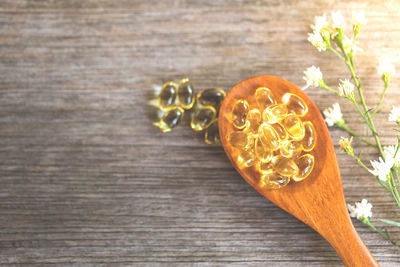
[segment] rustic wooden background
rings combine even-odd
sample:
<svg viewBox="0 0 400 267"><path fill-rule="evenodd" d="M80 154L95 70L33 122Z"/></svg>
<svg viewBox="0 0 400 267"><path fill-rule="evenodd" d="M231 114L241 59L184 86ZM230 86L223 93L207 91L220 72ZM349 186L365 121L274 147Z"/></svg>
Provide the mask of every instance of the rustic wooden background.
<svg viewBox="0 0 400 267"><path fill-rule="evenodd" d="M312 230L263 198L241 179L225 156L222 148L204 145L200 134L195 134L184 124L171 133L163 134L151 124L156 112L147 103L153 96L152 85L189 76L198 89L217 86L229 90L233 85L250 76L265 74L279 75L303 87L302 71L312 64L320 66L329 84L335 86L339 78L349 77L348 73L333 55L317 52L306 40L313 18L325 11L340 10L350 19L352 10L364 9L369 22L360 36L361 46L365 51L357 56L360 75L364 78L367 98L373 107L383 86L375 70L380 58L389 57L399 66L400 18L400 4L395 1L291 1L287 0L257 1L160 1L96 0L51 1L1 0L0 5L0 265L12 264L33 266L58 265L112 266L121 265L154 266L226 266L249 265L282 266L342 266L332 247ZM348 201L353 202L366 198L373 203L374 223L383 226L376 218L396 219L392 198L378 186L377 182L336 147L343 178L344 191ZM396 266L400 264L399 250L355 220L355 226L365 242L382 266ZM319 89L310 88L306 91L322 110L338 100L350 125L365 136L365 130L351 106ZM395 141L395 135L387 118L391 106L400 102L399 80L397 75L390 87L378 125L385 145ZM374 150L355 141L356 152L362 151L365 161L377 157ZM335 144L344 133L336 128L330 128ZM394 238L400 239L400 229L388 227Z"/></svg>

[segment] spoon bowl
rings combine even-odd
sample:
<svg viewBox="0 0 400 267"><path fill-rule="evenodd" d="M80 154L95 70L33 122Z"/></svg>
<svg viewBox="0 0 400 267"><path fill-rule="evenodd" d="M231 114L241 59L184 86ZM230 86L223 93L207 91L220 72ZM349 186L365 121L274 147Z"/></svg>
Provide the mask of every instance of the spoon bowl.
<svg viewBox="0 0 400 267"><path fill-rule="evenodd" d="M234 86L227 95L220 108L219 123L220 139L227 155L234 167L249 184L262 195L281 208L311 227L327 240L335 250L346 266L380 266L363 242L355 230L348 213L344 196L338 164L333 144L323 118L314 102L299 88L295 84L278 77L265 75L247 79ZM245 168L238 165L236 159L239 152L231 146L228 140L229 135L236 130L232 124L232 109L237 100L244 99L248 102L250 109L256 107L255 92L258 87L266 87L270 89L278 103L285 93L293 93L302 98L308 106L308 112L301 120L306 121L311 121L316 129L317 140L314 149L309 153L313 155L315 159L314 169L305 180L298 182L291 181L288 185L280 189L268 189L260 185L260 173L253 168Z"/></svg>

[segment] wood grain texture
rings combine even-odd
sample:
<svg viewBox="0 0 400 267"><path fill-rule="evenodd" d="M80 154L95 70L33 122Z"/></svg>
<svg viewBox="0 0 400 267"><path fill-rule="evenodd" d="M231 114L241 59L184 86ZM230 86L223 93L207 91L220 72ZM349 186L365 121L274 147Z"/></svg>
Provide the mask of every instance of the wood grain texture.
<svg viewBox="0 0 400 267"><path fill-rule="evenodd" d="M334 87L339 78L346 78L350 75L332 55L318 52L305 40L314 15L320 15L323 11L340 10L348 17L354 9L364 8L369 21L359 39L364 52L357 55L358 69L366 89L367 101L371 107L377 100L383 85L376 73L378 58L389 57L399 63L400 55L397 45L400 41L400 4L395 1L336 1L320 0L312 2L287 0L259 1L132 1L124 0L48 1L2 0L0 4L0 265L37 266L55 265L66 266L240 266L247 265L286 266L342 266L341 262L330 245L310 228L266 200L249 186L232 167L222 148L205 146L201 134L194 134L186 123L167 134L163 134L151 124L156 111L146 104L155 96L151 85L187 76L191 78L196 88L222 87L227 91L240 81L255 75L270 74L282 77L302 87L302 70L313 64L320 66L328 83ZM392 197L380 188L376 181L339 150L336 146L347 201L352 202L366 198L373 203L374 218L396 219ZM399 266L399 250L356 221L355 226L366 244L382 266ZM316 88L309 88L307 92L321 110L338 101L349 124L365 137L365 129L352 107L338 98ZM400 95L398 78L394 78L377 124L385 145L397 139L386 116L392 105L398 105ZM376 159L376 151L356 141L356 151L363 151L363 160ZM334 144L344 132L334 127L330 131ZM388 227L394 238L400 239L399 229Z"/></svg>

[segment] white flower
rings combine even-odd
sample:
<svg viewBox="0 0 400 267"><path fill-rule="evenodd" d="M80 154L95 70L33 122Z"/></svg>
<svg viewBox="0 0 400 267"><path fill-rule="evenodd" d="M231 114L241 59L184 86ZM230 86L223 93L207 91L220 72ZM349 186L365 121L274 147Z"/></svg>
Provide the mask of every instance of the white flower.
<svg viewBox="0 0 400 267"><path fill-rule="evenodd" d="M339 87L339 93L341 96L345 96L350 98L354 93L354 89L355 87L353 83L351 83L349 79L344 79L346 80L340 80Z"/></svg>
<svg viewBox="0 0 400 267"><path fill-rule="evenodd" d="M387 146L383 147L383 154L387 162L391 157L392 161L393 159L394 165L399 166L400 164L400 151L398 151L398 145L395 146L393 145L389 146Z"/></svg>
<svg viewBox="0 0 400 267"><path fill-rule="evenodd" d="M335 12L331 12L332 19L333 23L332 22L332 27L336 29L345 29L346 25L345 20L341 12L339 11Z"/></svg>
<svg viewBox="0 0 400 267"><path fill-rule="evenodd" d="M308 36L308 41L315 47L316 47L319 52L324 51L326 51L327 45L326 41L324 41L324 40L320 33L316 31L312 32L314 33L309 33Z"/></svg>
<svg viewBox="0 0 400 267"><path fill-rule="evenodd" d="M370 173L377 177L382 181L386 182L389 174L394 163L394 159L389 157L388 159L387 157L385 162L381 157L379 157L379 161L370 161L371 164L374 169L373 170L369 170Z"/></svg>
<svg viewBox="0 0 400 267"><path fill-rule="evenodd" d="M352 22L354 31L356 32L357 29L357 33L366 23L365 12L363 11L359 11L361 12L353 12L352 17Z"/></svg>
<svg viewBox="0 0 400 267"><path fill-rule="evenodd" d="M321 30L327 27L329 27L330 24L329 23L327 20L327 17L325 13L321 16L316 16L315 19L315 24L310 27L315 31L319 33L321 32Z"/></svg>
<svg viewBox="0 0 400 267"><path fill-rule="evenodd" d="M321 82L323 82L323 78L322 71L321 73L319 66L318 68L313 65L313 66L310 67L305 70L307 71L304 71L304 75L303 78L306 82L308 86L312 86L310 85L316 86L316 87L320 85Z"/></svg>
<svg viewBox="0 0 400 267"><path fill-rule="evenodd" d="M344 36L343 41L343 46L346 53L349 54L352 50L353 52L353 54L357 54L357 52L361 52L364 50L358 46L359 42L360 41L355 41L354 43L353 39L349 39L347 36Z"/></svg>
<svg viewBox="0 0 400 267"><path fill-rule="evenodd" d="M338 103L336 103L332 105L334 106L328 108L323 111L324 117L325 115L325 120L328 126L332 126L335 124L340 124L344 123L343 115L341 111L340 106Z"/></svg>
<svg viewBox="0 0 400 267"><path fill-rule="evenodd" d="M372 213L371 208L372 210L372 204L367 201L366 199L362 199L362 201L361 202L357 202L356 201L355 206L348 204L348 209L351 217L356 218L361 221L365 219L368 219L372 217Z"/></svg>
<svg viewBox="0 0 400 267"><path fill-rule="evenodd" d="M378 74L381 76L385 83L387 83L390 81L391 77L391 76L395 74L395 69L394 65L387 60L385 60L379 64L378 69Z"/></svg>
<svg viewBox="0 0 400 267"><path fill-rule="evenodd" d="M387 120L394 122L400 122L400 106L396 107L397 106L393 106L391 111L389 115L389 119Z"/></svg>

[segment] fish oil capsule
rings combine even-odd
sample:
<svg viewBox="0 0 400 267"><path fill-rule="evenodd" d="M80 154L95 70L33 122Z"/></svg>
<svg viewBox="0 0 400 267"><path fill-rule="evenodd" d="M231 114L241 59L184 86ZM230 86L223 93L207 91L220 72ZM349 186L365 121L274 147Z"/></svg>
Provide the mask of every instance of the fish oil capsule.
<svg viewBox="0 0 400 267"><path fill-rule="evenodd" d="M282 124L290 137L295 141L299 141L303 139L305 134L305 129L303 124L299 117L293 114L288 114L282 122Z"/></svg>
<svg viewBox="0 0 400 267"><path fill-rule="evenodd" d="M254 135L256 135L258 131L258 129L261 123L261 114L259 110L257 109L253 109L249 111L246 117L246 125L244 130Z"/></svg>
<svg viewBox="0 0 400 267"><path fill-rule="evenodd" d="M160 128L162 132L169 132L180 123L184 113L183 109L179 107L171 107L167 108L165 113L158 123L153 124Z"/></svg>
<svg viewBox="0 0 400 267"><path fill-rule="evenodd" d="M231 145L236 148L243 150L248 150L253 147L254 143L254 138L250 135L249 135L244 132L234 132L229 135L228 139Z"/></svg>
<svg viewBox="0 0 400 267"><path fill-rule="evenodd" d="M288 110L286 106L281 104L273 104L275 105L268 106L263 112L262 117L265 123L266 122L267 122L271 124L279 122L283 119L284 119L288 112Z"/></svg>
<svg viewBox="0 0 400 267"><path fill-rule="evenodd" d="M301 117L305 116L308 111L308 107L304 101L303 99L302 99L298 96L294 94L288 93L287 93L283 95L282 99L282 103L287 106L289 112L296 115Z"/></svg>
<svg viewBox="0 0 400 267"><path fill-rule="evenodd" d="M296 175L299 173L299 169L295 162L293 160L280 156L278 156L274 159L273 160L274 170L281 175L290 177L291 176Z"/></svg>
<svg viewBox="0 0 400 267"><path fill-rule="evenodd" d="M249 167L254 165L257 162L256 157L252 151L242 151L238 157L238 160L239 166L245 167Z"/></svg>
<svg viewBox="0 0 400 267"><path fill-rule="evenodd" d="M192 108L195 102L195 92L193 86L189 80L188 78L183 78L179 83L177 92L178 98L180 105L182 108L187 110Z"/></svg>
<svg viewBox="0 0 400 267"><path fill-rule="evenodd" d="M211 124L206 130L205 137L205 143L212 145L215 145L220 144L219 130L218 127L218 119L214 119Z"/></svg>
<svg viewBox="0 0 400 267"><path fill-rule="evenodd" d="M302 143L292 140L286 140L280 143L280 154L284 157L288 158L292 158L296 152L300 152L301 154L302 147Z"/></svg>
<svg viewBox="0 0 400 267"><path fill-rule="evenodd" d="M279 123L273 123L275 124L271 124L271 125L275 130L277 133L279 137L281 142L287 139L288 137L288 135L286 131L283 126Z"/></svg>
<svg viewBox="0 0 400 267"><path fill-rule="evenodd" d="M271 105L276 104L276 102L272 93L268 88L264 87L261 87L257 89L255 94L255 98L258 105L262 110L266 109L267 107Z"/></svg>
<svg viewBox="0 0 400 267"><path fill-rule="evenodd" d="M303 150L307 152L311 151L315 147L316 141L316 132L313 124L309 121L303 123L305 131L304 139L302 140L302 144Z"/></svg>
<svg viewBox="0 0 400 267"><path fill-rule="evenodd" d="M213 88L211 89L207 89L203 90L198 93L197 98L198 103L205 106L212 106L216 109L217 113L218 113L220 106L226 95L225 91L221 89L217 88Z"/></svg>
<svg viewBox="0 0 400 267"><path fill-rule="evenodd" d="M279 148L279 144L280 142L279 137L277 133L272 126L266 123L264 123L260 125L258 132L258 138L259 138L266 149L272 151L276 150Z"/></svg>
<svg viewBox="0 0 400 267"><path fill-rule="evenodd" d="M232 112L233 126L239 129L243 129L245 127L246 123L246 117L248 112L249 106L246 100L241 99L237 101L233 108Z"/></svg>
<svg viewBox="0 0 400 267"><path fill-rule="evenodd" d="M299 169L299 173L295 175L292 177L294 181L300 181L304 179L309 176L313 169L315 160L314 161L314 156L310 154L306 154L300 157L301 158L296 159L296 163Z"/></svg>
<svg viewBox="0 0 400 267"><path fill-rule="evenodd" d="M271 161L269 162L265 162L259 161L258 166L258 170L263 174L270 174L274 172L273 165Z"/></svg>
<svg viewBox="0 0 400 267"><path fill-rule="evenodd" d="M158 106L161 110L165 110L170 106L171 106L175 103L176 95L176 84L172 82L168 82L163 85L158 98Z"/></svg>
<svg viewBox="0 0 400 267"><path fill-rule="evenodd" d="M266 149L259 138L257 138L255 142L255 153L258 159L262 162L267 162L271 161L273 154L271 150Z"/></svg>
<svg viewBox="0 0 400 267"><path fill-rule="evenodd" d="M274 172L272 173L262 175L260 182L260 185L268 189L279 189L285 186L290 182L290 178L288 177L283 176L277 173Z"/></svg>
<svg viewBox="0 0 400 267"><path fill-rule="evenodd" d="M200 108L196 110L194 116L192 117L191 124L191 128L196 131L201 131L209 127L214 119L216 118L216 110L211 106L206 106Z"/></svg>

